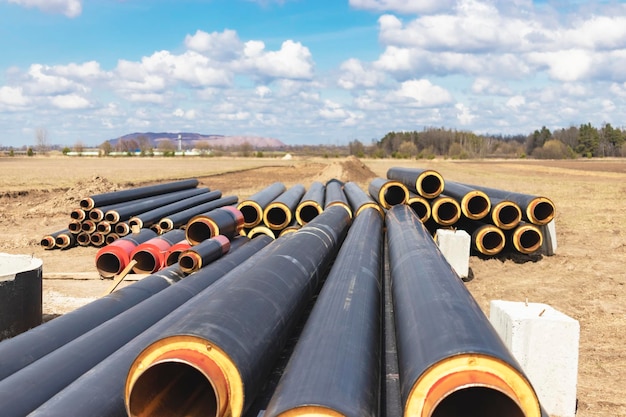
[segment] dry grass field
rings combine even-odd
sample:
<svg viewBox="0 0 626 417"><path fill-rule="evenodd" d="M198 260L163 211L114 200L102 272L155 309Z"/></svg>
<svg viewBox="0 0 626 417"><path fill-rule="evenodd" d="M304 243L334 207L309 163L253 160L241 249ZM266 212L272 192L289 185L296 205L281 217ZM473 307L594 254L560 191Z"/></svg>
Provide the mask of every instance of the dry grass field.
<svg viewBox="0 0 626 417"><path fill-rule="evenodd" d="M626 351L623 340L626 332L626 160L528 161L524 160L472 161L432 160L428 161L390 160L295 159L288 161L274 159L182 158L85 158L40 157L36 158L0 158L0 253L31 254L44 260L44 273L74 273L95 271L94 258L97 248L79 247L64 251L45 251L38 245L42 235L67 227L70 211L77 206L79 199L92 194L167 180L195 177L205 186L245 198L275 181L282 181L288 186L299 183L308 187L313 180L325 181L332 178L355 181L365 190L373 176L384 176L390 166L407 166L436 169L445 179L546 196L553 200L557 208L556 221L558 244L557 254L534 262L518 263L508 260L471 258L470 263L475 279L466 284L487 315L491 299L546 303L579 321L581 327L577 417L626 416ZM100 280L46 280L44 284L44 312L51 315L62 314L100 295L111 283Z"/></svg>

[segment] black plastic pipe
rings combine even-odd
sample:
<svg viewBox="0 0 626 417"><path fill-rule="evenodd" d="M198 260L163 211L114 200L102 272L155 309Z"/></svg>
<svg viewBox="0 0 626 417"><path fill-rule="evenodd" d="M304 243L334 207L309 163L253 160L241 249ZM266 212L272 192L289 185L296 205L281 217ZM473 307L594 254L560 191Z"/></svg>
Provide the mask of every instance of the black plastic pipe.
<svg viewBox="0 0 626 417"><path fill-rule="evenodd" d="M471 187L461 183L450 181L445 181L443 194L444 194L453 198L460 204L463 215L470 220L480 220L486 217L489 213L491 209L491 201L488 195L482 191Z"/></svg>
<svg viewBox="0 0 626 417"><path fill-rule="evenodd" d="M265 208L263 212L263 221L266 226L275 231L279 231L288 226L294 217L295 210L306 191L304 186L300 184L296 184L288 189L269 203Z"/></svg>
<svg viewBox="0 0 626 417"><path fill-rule="evenodd" d="M68 230L66 233L62 233L58 234L55 240L56 246L60 249L68 249L73 247L77 244L76 239L76 235L75 235Z"/></svg>
<svg viewBox="0 0 626 417"><path fill-rule="evenodd" d="M260 236L241 246L248 239L238 238L232 241L232 251L208 266L190 275L170 288L161 296L150 301L152 312L147 312L143 306L144 315L149 316L154 312L165 317L103 359L32 413L30 417L105 416L127 416L124 401L124 385L129 368L139 353L152 342L159 340L164 331L170 327L172 322L185 319L181 316L186 313L183 302L201 297L213 283L232 270L236 268L242 271L250 271L258 260L271 248L272 239L264 236ZM136 310L128 313L130 321L140 320ZM127 323L113 323L112 327L127 327ZM174 303L180 306L168 313ZM163 309L159 304L163 302Z"/></svg>
<svg viewBox="0 0 626 417"><path fill-rule="evenodd" d="M285 185L280 182L275 182L267 187L239 203L237 207L242 213L244 218L244 228L252 228L262 223L264 210L267 205L286 190Z"/></svg>
<svg viewBox="0 0 626 417"><path fill-rule="evenodd" d="M160 206L148 211L137 214L131 217L128 222L132 230L135 227L142 228L151 226L154 224L159 222L162 218L207 202L215 201L221 197L221 191L217 190L197 195L174 202Z"/></svg>
<svg viewBox="0 0 626 417"><path fill-rule="evenodd" d="M171 246L168 250L165 255L165 262L166 266L170 266L178 262L178 258L183 251L191 248L191 244L185 239L184 239Z"/></svg>
<svg viewBox="0 0 626 417"><path fill-rule="evenodd" d="M444 226L452 226L460 219L462 214L460 205L456 200L451 197L441 195L430 201L431 209L431 218L437 225Z"/></svg>
<svg viewBox="0 0 626 417"><path fill-rule="evenodd" d="M381 282L383 238L383 221L379 211L370 208L362 211L356 216L308 319L277 387L265 412L264 417L330 415L350 417L378 417L380 385L381 343Z"/></svg>
<svg viewBox="0 0 626 417"><path fill-rule="evenodd" d="M428 169L393 167L387 170L387 178L400 181L402 183L411 191L427 199L433 199L440 195L444 189L444 180L440 173L436 171Z"/></svg>
<svg viewBox="0 0 626 417"><path fill-rule="evenodd" d="M102 277L110 278L121 272L129 262L132 251L139 245L157 236L155 232L150 229L142 229L137 233L132 233L116 240L110 244L100 249L97 253L95 259L96 268Z"/></svg>
<svg viewBox="0 0 626 417"><path fill-rule="evenodd" d="M304 225L312 220L323 211L325 192L325 185L318 181L314 181L306 192L297 206L295 212L295 217L299 225Z"/></svg>
<svg viewBox="0 0 626 417"><path fill-rule="evenodd" d="M161 235L154 237L147 241L138 245L129 255L131 260L136 260L136 265L131 269L138 274L148 274L156 272L166 266L166 255L171 247L185 238L185 231L181 229L175 229Z"/></svg>
<svg viewBox="0 0 626 417"><path fill-rule="evenodd" d="M409 197L409 190L402 182L395 180L378 177L370 181L368 189L370 196L385 209L389 209L391 206L406 203Z"/></svg>
<svg viewBox="0 0 626 417"><path fill-rule="evenodd" d="M90 234L86 232L82 231L76 235L76 239L77 243L81 246L87 246L91 243L90 238Z"/></svg>
<svg viewBox="0 0 626 417"><path fill-rule="evenodd" d="M207 239L184 251L179 255L178 262L181 270L187 274L190 274L202 268L226 254L230 249L230 242L228 238L222 235L220 235Z"/></svg>
<svg viewBox="0 0 626 417"><path fill-rule="evenodd" d="M49 250L56 248L57 246L56 240L59 235L64 234L70 234L69 230L70 229L66 228L65 229L59 230L49 234L42 237L40 241L40 244L44 249Z"/></svg>
<svg viewBox="0 0 626 417"><path fill-rule="evenodd" d="M522 218L522 211L518 204L509 200L504 200L497 198L491 198L492 202L492 206L487 220L491 223L503 230L509 230L515 228L520 222Z"/></svg>
<svg viewBox="0 0 626 417"><path fill-rule="evenodd" d="M100 232L96 232L89 235L91 245L98 247L105 245L106 241L106 234Z"/></svg>
<svg viewBox="0 0 626 417"><path fill-rule="evenodd" d="M120 289L110 294L54 319L12 338L0 342L0 381L10 375L108 320L167 287L185 276L179 268L166 269Z"/></svg>
<svg viewBox="0 0 626 417"><path fill-rule="evenodd" d="M183 227L190 219L197 215L208 212L220 207L237 204L238 200L237 196L232 195L232 196L221 197L221 198L201 204L195 206L166 216L159 220L158 224L162 232L166 232L170 230Z"/></svg>
<svg viewBox="0 0 626 417"><path fill-rule="evenodd" d="M232 240L235 236L239 236L244 224L244 218L242 212L234 207L230 206L224 206L193 217L187 224L185 229L187 241L193 245L221 234Z"/></svg>
<svg viewBox="0 0 626 417"><path fill-rule="evenodd" d="M531 254L539 250L543 244L543 234L540 228L533 224L525 222L521 222L518 226L511 230L507 231L507 246L511 249L513 249L523 254Z"/></svg>
<svg viewBox="0 0 626 417"><path fill-rule="evenodd" d="M80 207L86 210L90 210L95 207L112 204L135 199L183 190L197 187L199 183L197 179L189 179L179 181L171 182L148 186L138 187L125 190L116 191L94 195L80 200Z"/></svg>
<svg viewBox="0 0 626 417"><path fill-rule="evenodd" d="M375 208L380 214L384 216L384 213L380 205L375 201L354 182L346 182L343 187L343 190L350 205L352 211L355 217L359 215L359 213L367 208Z"/></svg>
<svg viewBox="0 0 626 417"><path fill-rule="evenodd" d="M352 218L353 213L349 203L345 194L343 190L343 182L336 179L332 179L327 181L325 185L325 209L329 207L337 205L345 209L349 214Z"/></svg>
<svg viewBox="0 0 626 417"><path fill-rule="evenodd" d="M80 222L87 218L87 212L81 208L76 208L78 209L73 209L70 213L70 218L74 220L76 220Z"/></svg>
<svg viewBox="0 0 626 417"><path fill-rule="evenodd" d="M430 235L409 207L401 205L388 210L386 221L394 307L402 400L405 416L424 417L454 416L458 415L488 417L541 417L541 411L537 396L521 368L484 315L477 303L445 259Z"/></svg>
<svg viewBox="0 0 626 417"><path fill-rule="evenodd" d="M431 206L430 202L426 199L412 192L409 192L409 197L406 204L414 211L422 223L426 223L430 219L431 215Z"/></svg>
<svg viewBox="0 0 626 417"><path fill-rule="evenodd" d="M153 196L146 197L124 201L119 203L112 204L101 206L97 206L91 209L88 213L88 218L94 221L98 222L103 220L105 215L107 211L114 211L121 208L125 206L129 206L147 201L155 197ZM173 191L175 192L160 194L159 196L164 197L162 196L174 195L178 191Z"/></svg>
<svg viewBox="0 0 626 417"><path fill-rule="evenodd" d="M507 240L504 232L496 226L479 220L474 220L464 219L455 225L456 228L464 230L471 236L471 247L472 251L485 256L494 256L500 253L505 248Z"/></svg>
<svg viewBox="0 0 626 417"><path fill-rule="evenodd" d="M290 333L334 258L349 226L350 218L345 209L333 206L328 208L298 232L277 239L272 245L272 250L254 265L253 273L233 271L211 287L203 297L189 301L184 307L184 318L164 332L161 339L145 348L133 363L129 371L125 388L126 408L129 416L165 415L241 416L250 405L261 388Z"/></svg>

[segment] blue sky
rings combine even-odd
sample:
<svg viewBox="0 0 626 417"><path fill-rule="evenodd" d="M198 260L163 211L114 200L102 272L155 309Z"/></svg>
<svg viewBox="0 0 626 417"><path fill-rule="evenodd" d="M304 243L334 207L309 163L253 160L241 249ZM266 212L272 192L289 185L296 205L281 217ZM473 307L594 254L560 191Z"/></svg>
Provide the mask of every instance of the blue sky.
<svg viewBox="0 0 626 417"><path fill-rule="evenodd" d="M356 138L367 144L390 131L415 130L433 126L469 130L479 133L526 134L544 125L553 130L589 122L598 127L607 122L616 127L626 127L626 1L429 0L0 0L0 146L35 145L37 128L46 130L50 144L93 145L132 132L177 132L274 137L288 144L345 144Z"/></svg>

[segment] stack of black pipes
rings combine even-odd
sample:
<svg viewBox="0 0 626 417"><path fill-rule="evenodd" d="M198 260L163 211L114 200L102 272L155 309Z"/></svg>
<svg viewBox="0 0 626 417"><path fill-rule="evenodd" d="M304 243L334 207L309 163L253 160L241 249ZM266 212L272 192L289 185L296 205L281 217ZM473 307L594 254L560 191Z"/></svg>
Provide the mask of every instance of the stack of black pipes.
<svg viewBox="0 0 626 417"><path fill-rule="evenodd" d="M363 416L510 416L541 417L542 411L532 386L465 287L442 256L433 238L432 211L444 210L436 205L444 196L463 208L464 201L436 175L434 181L422 172L405 181L392 169L388 179L375 179L366 193L355 183L336 180L312 184L307 192L301 185L288 188L276 182L238 205L242 228L229 234L229 253L186 276L179 262L83 307L0 344L0 406L4 416L56 416L79 415L119 416L186 415L273 417L322 415ZM517 201L528 224L537 214L532 202ZM196 222L210 230L219 229L219 217L199 216ZM482 190L492 201L514 201L511 192L500 198ZM272 233L251 233L260 224ZM469 215L481 204L468 204ZM463 221L470 217L460 208Z"/></svg>

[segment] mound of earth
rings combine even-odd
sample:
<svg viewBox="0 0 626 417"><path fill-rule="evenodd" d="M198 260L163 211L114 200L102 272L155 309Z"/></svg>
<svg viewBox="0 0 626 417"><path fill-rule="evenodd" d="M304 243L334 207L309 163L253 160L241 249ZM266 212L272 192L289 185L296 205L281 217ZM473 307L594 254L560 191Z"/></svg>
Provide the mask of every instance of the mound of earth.
<svg viewBox="0 0 626 417"><path fill-rule="evenodd" d="M351 181L359 184L362 188L367 186L370 181L378 175L374 172L363 163L356 156L350 156L344 160L333 162L327 166L316 176L314 180L319 182L326 183L328 180L335 179L345 182Z"/></svg>

